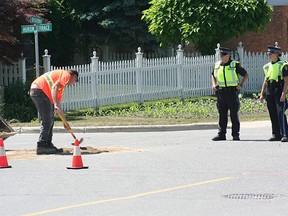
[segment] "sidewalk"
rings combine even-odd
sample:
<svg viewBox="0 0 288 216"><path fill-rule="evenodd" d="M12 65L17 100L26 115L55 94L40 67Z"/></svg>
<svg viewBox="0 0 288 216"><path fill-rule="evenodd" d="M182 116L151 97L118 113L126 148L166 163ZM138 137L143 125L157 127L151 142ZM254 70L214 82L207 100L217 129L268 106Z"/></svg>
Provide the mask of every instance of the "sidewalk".
<svg viewBox="0 0 288 216"><path fill-rule="evenodd" d="M168 131L172 131L195 130L204 130L217 129L218 127L217 123L213 122L208 123L195 123L191 124L171 125L155 125L121 126L102 126L92 127L88 126L80 127L72 127L73 132L78 133L100 133L123 132L147 132ZM272 127L270 121L254 121L252 122L241 122L241 127L250 128ZM14 127L15 132L20 133L40 133L40 126L38 127ZM54 133L65 133L68 131L62 127L54 127ZM231 127L231 123L229 121L228 127Z"/></svg>

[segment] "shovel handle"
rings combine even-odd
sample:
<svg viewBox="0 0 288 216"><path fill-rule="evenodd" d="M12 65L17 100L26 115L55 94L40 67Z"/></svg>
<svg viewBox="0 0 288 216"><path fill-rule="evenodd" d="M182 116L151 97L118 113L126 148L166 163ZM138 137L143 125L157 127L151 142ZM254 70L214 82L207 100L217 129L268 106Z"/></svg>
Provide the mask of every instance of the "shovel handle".
<svg viewBox="0 0 288 216"><path fill-rule="evenodd" d="M59 117L62 121L66 128L70 133L73 137L75 139L77 139L72 130L69 124L68 123L60 113L58 115Z"/></svg>

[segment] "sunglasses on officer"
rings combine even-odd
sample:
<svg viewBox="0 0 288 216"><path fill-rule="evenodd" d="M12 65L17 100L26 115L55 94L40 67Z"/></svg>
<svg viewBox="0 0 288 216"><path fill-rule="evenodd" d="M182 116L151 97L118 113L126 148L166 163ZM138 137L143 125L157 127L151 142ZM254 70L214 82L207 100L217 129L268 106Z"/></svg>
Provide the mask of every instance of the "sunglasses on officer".
<svg viewBox="0 0 288 216"><path fill-rule="evenodd" d="M273 54L279 54L276 52L267 52L267 56L268 54L269 56Z"/></svg>
<svg viewBox="0 0 288 216"><path fill-rule="evenodd" d="M220 53L221 58L223 56L225 56L230 53Z"/></svg>

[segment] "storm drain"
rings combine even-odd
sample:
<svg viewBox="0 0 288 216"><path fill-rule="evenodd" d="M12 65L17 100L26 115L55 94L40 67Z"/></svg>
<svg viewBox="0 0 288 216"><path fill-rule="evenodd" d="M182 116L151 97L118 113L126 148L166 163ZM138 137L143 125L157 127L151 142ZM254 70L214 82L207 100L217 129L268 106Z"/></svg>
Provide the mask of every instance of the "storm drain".
<svg viewBox="0 0 288 216"><path fill-rule="evenodd" d="M232 194L224 195L224 198L231 199L235 199L237 200L242 199L244 200L248 199L263 200L267 200L272 199L278 196L275 194L263 193L259 193L261 194Z"/></svg>

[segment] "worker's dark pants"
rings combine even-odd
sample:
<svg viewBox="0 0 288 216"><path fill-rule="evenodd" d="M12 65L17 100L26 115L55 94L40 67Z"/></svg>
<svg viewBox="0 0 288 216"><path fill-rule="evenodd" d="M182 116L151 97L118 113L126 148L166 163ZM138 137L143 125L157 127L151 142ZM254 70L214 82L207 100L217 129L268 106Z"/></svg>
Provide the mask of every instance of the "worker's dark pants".
<svg viewBox="0 0 288 216"><path fill-rule="evenodd" d="M288 128L287 123L287 119L285 113L285 111L287 107L287 103L286 99L285 102L280 102L280 98L282 93L282 88L284 88L280 86L276 86L273 90L269 89L269 94L266 93L266 100L270 118L272 125L272 133L273 137L281 138L282 137L287 137Z"/></svg>
<svg viewBox="0 0 288 216"><path fill-rule="evenodd" d="M38 145L52 144L53 129L54 123L54 106L51 102L49 98L45 95L43 91L39 89L31 89L30 92L30 96L36 107L41 119L40 135L39 136Z"/></svg>
<svg viewBox="0 0 288 216"><path fill-rule="evenodd" d="M232 124L232 136L235 137L239 136L240 127L240 123L238 115L239 107L240 109L240 104L237 92L236 92L235 88L230 88L226 90L220 89L222 90L217 90L216 94L217 96L217 106L219 114L219 128L218 135L221 136L225 136L227 131L228 115L228 109L230 112L230 116Z"/></svg>

